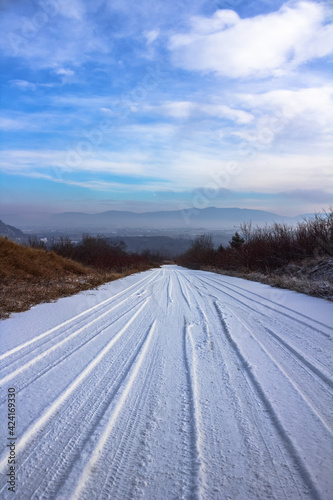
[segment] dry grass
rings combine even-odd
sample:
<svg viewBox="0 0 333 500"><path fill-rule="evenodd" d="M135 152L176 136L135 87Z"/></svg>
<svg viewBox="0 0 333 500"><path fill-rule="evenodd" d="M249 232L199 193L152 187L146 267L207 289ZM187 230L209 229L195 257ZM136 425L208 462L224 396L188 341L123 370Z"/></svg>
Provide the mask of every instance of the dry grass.
<svg viewBox="0 0 333 500"><path fill-rule="evenodd" d="M0 237L0 260L1 264L0 273L0 279L4 280L8 278L24 279L39 278L52 280L60 276L75 275L86 275L89 271L85 266L70 260L56 255L55 253L40 249L35 249L23 246L5 238Z"/></svg>
<svg viewBox="0 0 333 500"><path fill-rule="evenodd" d="M109 271L101 271L61 257L52 252L22 246L7 239L0 237L0 277L1 281L0 302L0 319L8 318L11 313L25 311L42 302L52 302L61 297L69 296L84 290L95 288L103 284L126 276L131 274L149 269L152 266L146 265L129 269L121 273Z"/></svg>

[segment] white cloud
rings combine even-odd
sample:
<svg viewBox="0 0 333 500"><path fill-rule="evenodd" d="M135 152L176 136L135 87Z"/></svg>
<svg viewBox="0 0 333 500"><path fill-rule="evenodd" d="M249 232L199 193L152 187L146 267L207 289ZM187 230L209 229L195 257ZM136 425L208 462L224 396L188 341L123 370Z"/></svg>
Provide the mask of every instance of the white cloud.
<svg viewBox="0 0 333 500"><path fill-rule="evenodd" d="M7 131L25 129L26 123L21 122L23 121L7 118L0 118L0 130L1 130Z"/></svg>
<svg viewBox="0 0 333 500"><path fill-rule="evenodd" d="M227 175L229 163L216 152L201 152L190 150L182 150L176 154L172 150L165 151L163 157L151 151L147 153L137 151L129 153L119 153L95 150L91 157L82 157L79 165L75 166L70 162L66 164L67 151L47 150L42 151L26 150L9 150L0 152L0 158L3 171L36 178L42 178L103 191L107 187L116 186L121 187L122 181L118 183L108 180L103 174L110 174L134 176L144 180L151 177L161 179L153 182L143 183L140 189L148 191L189 191L199 188L221 188L239 192L278 193L294 190L308 190L310 185L312 190L327 190L327 186L332 186L331 156L326 155L303 155L260 153L254 158L234 153L232 163L237 164L236 175ZM124 188L130 190L136 185L129 180L123 183ZM94 173L94 180L84 178L86 174Z"/></svg>
<svg viewBox="0 0 333 500"><path fill-rule="evenodd" d="M160 114L169 116L178 119L187 119L191 117L211 117L221 119L227 119L235 122L239 124L245 124L250 123L253 119L253 115L246 111L232 108L226 105L205 103L199 103L188 101L169 101L157 106L146 106L145 109Z"/></svg>
<svg viewBox="0 0 333 500"><path fill-rule="evenodd" d="M212 17L207 18L200 16L192 16L191 21L192 31L198 34L206 35L218 32L226 28L234 25L238 23L240 19L237 13L231 10L225 10L219 10L214 13Z"/></svg>
<svg viewBox="0 0 333 500"><path fill-rule="evenodd" d="M67 113L66 117L59 113L43 112L25 112L13 111L9 112L3 113L3 116L0 120L0 129L7 131L14 130L23 130L23 135L37 132L41 134L59 130L63 133L64 127L68 125L68 123L78 123L77 113ZM73 134L73 127L71 127L67 132L67 138Z"/></svg>
<svg viewBox="0 0 333 500"><path fill-rule="evenodd" d="M333 113L333 86L323 86L325 87L308 88L295 90L281 89L259 94L239 94L236 98L247 108L252 110L256 109L267 112L274 112L278 110L284 115L286 119L291 119L304 113L311 116L311 118L317 117L317 120L328 120L332 119Z"/></svg>
<svg viewBox="0 0 333 500"><path fill-rule="evenodd" d="M22 90L36 90L37 86L36 84L25 80L15 79L17 80L11 80L10 83L13 86L18 88Z"/></svg>
<svg viewBox="0 0 333 500"><path fill-rule="evenodd" d="M56 2L56 3L59 14L65 17L79 21L83 19L86 9L85 5L83 4L85 3L80 0L70 0L70 2L66 1L60 1Z"/></svg>
<svg viewBox="0 0 333 500"><path fill-rule="evenodd" d="M251 191L273 193L301 189L308 190L310 185L312 189L324 190L333 185L332 164L332 158L328 155L284 154L261 153L254 159L244 160L242 173L235 180L233 189L245 191Z"/></svg>
<svg viewBox="0 0 333 500"><path fill-rule="evenodd" d="M235 152L232 162L223 161L216 152L212 154L200 154L196 152L184 151L170 163L170 170L172 174L173 186L176 190L182 187L187 190L207 187L224 188L242 192L275 193L292 190L302 189L307 190L311 185L311 189L324 190L333 183L333 175L331 167L332 161L329 155L303 155L260 153L254 158L248 157L243 157ZM235 175L228 175L228 167L231 163L238 166Z"/></svg>
<svg viewBox="0 0 333 500"><path fill-rule="evenodd" d="M31 82L26 80L16 79L14 80L10 80L9 82L12 86L24 91L25 91L29 90L34 91L39 88L51 88L56 86L56 84L54 83L47 83Z"/></svg>
<svg viewBox="0 0 333 500"><path fill-rule="evenodd" d="M101 111L106 114L111 115L116 115L116 113L109 108L103 107L101 107L100 110Z"/></svg>
<svg viewBox="0 0 333 500"><path fill-rule="evenodd" d="M167 102L158 106L149 108L153 111L164 114L176 118L188 118L193 111L194 105L192 102L184 101L175 101L171 102Z"/></svg>
<svg viewBox="0 0 333 500"><path fill-rule="evenodd" d="M59 67L61 68L57 68L55 71L56 74L62 76L71 76L75 74L76 73L72 70L67 68Z"/></svg>
<svg viewBox="0 0 333 500"><path fill-rule="evenodd" d="M99 106L103 106L111 103L109 97L94 95L83 96L73 95L65 94L67 95L57 95L52 98L52 104L56 106L61 105L67 105L79 108L95 108ZM106 106L103 111L107 110Z"/></svg>
<svg viewBox="0 0 333 500"><path fill-rule="evenodd" d="M97 59L110 51L106 34L99 29L94 17L89 10L87 3L80 0L45 2L30 3L21 1L15 2L15 8L5 9L0 21L0 29L4 35L0 41L0 49L6 56L23 58L31 64L34 69L61 67L68 64L79 66L91 58Z"/></svg>
<svg viewBox="0 0 333 500"><path fill-rule="evenodd" d="M169 47L172 52L173 60L176 65L185 69L219 73L233 78L242 77L265 77L271 75L281 75L289 69L316 58L323 57L333 52L333 24L325 24L329 17L328 10L323 4L307 1L301 1L294 4L286 3L279 11L241 20L235 12L222 10L218 11L210 18L196 17L192 19L192 28L189 33L173 35L170 40Z"/></svg>
<svg viewBox="0 0 333 500"><path fill-rule="evenodd" d="M240 94L235 96L235 101L243 108L250 110L257 118L254 122L256 129L252 128L245 130L236 130L231 133L248 141L258 142L258 135L265 130L271 134L271 142L281 136L284 147L292 147L293 151L302 153L309 148L313 150L323 148L327 151L331 151L333 143L333 86L322 86L324 87L308 88L295 90L281 89L258 94Z"/></svg>
<svg viewBox="0 0 333 500"><path fill-rule="evenodd" d="M154 30L145 31L144 33L145 39L146 37L147 43L148 45L152 44L158 37L159 35L159 31L158 29L154 29Z"/></svg>
<svg viewBox="0 0 333 500"><path fill-rule="evenodd" d="M207 105L203 105L198 109L210 116L218 118L225 118L235 122L239 124L247 124L251 122L254 118L252 114L246 111L239 109L234 109L228 106L224 105L216 105L211 104Z"/></svg>
<svg viewBox="0 0 333 500"><path fill-rule="evenodd" d="M120 153L104 150L102 151L93 147L88 152L85 147L81 153L78 142L75 148L64 151L60 150L4 150L0 152L0 158L3 171L14 173L29 173L38 177L42 174L54 177L60 172L78 173L82 174L85 172L103 173L125 175L139 175L143 177L150 176L149 167L146 163L148 158L145 154L138 151L134 153Z"/></svg>

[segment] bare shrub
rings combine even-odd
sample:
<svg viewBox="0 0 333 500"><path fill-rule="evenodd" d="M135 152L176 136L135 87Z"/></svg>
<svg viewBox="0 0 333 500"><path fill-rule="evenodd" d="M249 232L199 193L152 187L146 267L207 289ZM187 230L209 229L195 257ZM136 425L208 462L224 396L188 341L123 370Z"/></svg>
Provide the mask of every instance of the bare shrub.
<svg viewBox="0 0 333 500"><path fill-rule="evenodd" d="M181 265L193 268L212 269L229 274L244 277L252 276L256 280L283 287L328 298L332 296L331 274L320 283L314 277L317 272L316 264L321 258L328 259L328 266L332 267L333 245L333 212L331 208L331 210L299 222L296 226L289 226L284 223L276 223L262 227L245 224L241 225L241 236L237 231L230 241L227 248L220 247L215 251L208 236L203 235L195 240L189 250L176 261ZM297 264L300 270L297 276L290 277L290 264ZM309 260L314 259L313 268L309 273L303 264Z"/></svg>
<svg viewBox="0 0 333 500"><path fill-rule="evenodd" d="M181 265L186 265L193 268L198 268L202 265L209 263L211 264L215 262L216 253L213 246L212 237L210 234L203 234L197 236L192 242L190 247L188 251L179 258L178 261Z"/></svg>
<svg viewBox="0 0 333 500"><path fill-rule="evenodd" d="M38 249L46 249L46 244L44 240L39 239L35 236L31 237L29 237L28 242L28 243L31 248Z"/></svg>
<svg viewBox="0 0 333 500"><path fill-rule="evenodd" d="M102 270L111 270L115 272L123 272L127 269L137 268L151 264L153 259L151 255L131 253L126 253L126 245L122 240L116 241L111 241L104 237L85 234L77 245L73 243L67 238L62 238L52 246L52 250L64 257L72 259L85 265L93 267Z"/></svg>

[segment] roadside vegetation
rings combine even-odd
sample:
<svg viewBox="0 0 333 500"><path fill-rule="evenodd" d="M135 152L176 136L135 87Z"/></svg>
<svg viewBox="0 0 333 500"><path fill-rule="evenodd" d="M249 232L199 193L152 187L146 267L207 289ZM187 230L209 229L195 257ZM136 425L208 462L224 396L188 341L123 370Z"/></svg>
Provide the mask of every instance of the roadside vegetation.
<svg viewBox="0 0 333 500"><path fill-rule="evenodd" d="M95 288L104 283L124 277L131 274L159 266L158 255L153 255L146 252L144 255L128 254L121 242L112 245L102 238L97 238L86 235L78 245L74 245L71 241L65 238L54 244L51 249L46 249L45 244L35 239L30 241L30 246L23 246L4 237L0 237L0 277L1 281L0 308L0 319L8 318L11 313L24 311L37 304L56 300L61 297L72 295L84 290Z"/></svg>
<svg viewBox="0 0 333 500"><path fill-rule="evenodd" d="M235 232L227 247L220 246L215 250L210 234L200 235L193 241L189 250L178 258L177 264L190 268L214 271L223 274L240 277L269 284L273 286L289 289L328 299L333 301L333 210L327 213L319 214L312 218L306 219L294 226L278 223L261 227L254 227L249 224L242 224L239 231Z"/></svg>

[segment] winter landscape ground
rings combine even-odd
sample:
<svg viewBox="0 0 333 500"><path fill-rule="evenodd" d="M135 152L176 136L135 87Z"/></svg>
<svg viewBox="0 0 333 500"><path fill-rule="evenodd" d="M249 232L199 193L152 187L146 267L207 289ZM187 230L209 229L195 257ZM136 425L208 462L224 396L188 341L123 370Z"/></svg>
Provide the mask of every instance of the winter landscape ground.
<svg viewBox="0 0 333 500"><path fill-rule="evenodd" d="M0 497L4 499L108 499L112 500L141 499L156 500L187 499L330 499L333 491L332 352L332 304L324 300L236 278L169 265L134 275L50 304L41 304L1 322L1 418L3 445L0 467L1 479ZM8 490L9 455L7 391L13 387L16 393L15 462L15 492Z"/></svg>

